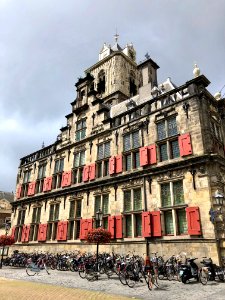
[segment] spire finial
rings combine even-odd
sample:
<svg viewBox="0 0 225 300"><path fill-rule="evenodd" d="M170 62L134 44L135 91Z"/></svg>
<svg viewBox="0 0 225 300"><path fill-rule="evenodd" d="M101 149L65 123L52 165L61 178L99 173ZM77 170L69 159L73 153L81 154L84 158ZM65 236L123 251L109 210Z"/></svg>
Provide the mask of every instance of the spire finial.
<svg viewBox="0 0 225 300"><path fill-rule="evenodd" d="M117 32L117 27L116 30L116 34L114 36L116 44L117 43L119 36L119 34Z"/></svg>
<svg viewBox="0 0 225 300"><path fill-rule="evenodd" d="M44 142L43 140L42 147L43 149L45 146Z"/></svg>

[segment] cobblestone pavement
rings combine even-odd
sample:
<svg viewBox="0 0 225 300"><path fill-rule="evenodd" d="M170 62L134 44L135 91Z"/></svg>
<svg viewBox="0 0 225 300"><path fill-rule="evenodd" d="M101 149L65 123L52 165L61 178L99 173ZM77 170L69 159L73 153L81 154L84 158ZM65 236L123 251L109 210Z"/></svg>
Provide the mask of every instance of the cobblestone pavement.
<svg viewBox="0 0 225 300"><path fill-rule="evenodd" d="M109 279L104 275L97 281L90 282L85 279L81 279L77 273L73 273L69 271L64 271L50 270L51 274L47 275L43 270L37 277L37 275L30 277L27 275L25 269L6 267L0 270L0 300L12 300L17 299L21 300L30 299L61 299L65 296L69 296L69 299L102 299L106 300L111 299L136 299L173 300L208 299L225 300L225 283L215 282L210 282L205 286L199 283L194 282L187 284L183 284L174 280L170 282L166 280L159 281L160 287L149 291L145 283L138 283L133 289L122 285L116 275ZM10 296L16 295L16 298L10 298ZM39 296L34 293L40 293ZM9 279L17 279L16 281ZM18 280L22 280L19 284ZM35 282L39 284L34 284Z"/></svg>

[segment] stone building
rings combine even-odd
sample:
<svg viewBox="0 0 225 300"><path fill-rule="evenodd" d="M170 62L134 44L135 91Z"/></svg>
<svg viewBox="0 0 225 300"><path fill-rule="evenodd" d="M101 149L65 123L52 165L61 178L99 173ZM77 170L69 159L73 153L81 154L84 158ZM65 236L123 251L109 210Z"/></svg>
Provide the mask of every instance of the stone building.
<svg viewBox="0 0 225 300"><path fill-rule="evenodd" d="M2 235L6 233L5 226L6 228L6 224L9 224L10 227L11 221L12 206L11 203L13 202L14 198L14 194L12 193L0 191L0 235Z"/></svg>
<svg viewBox="0 0 225 300"><path fill-rule="evenodd" d="M95 247L84 242L87 231L96 226L95 213L101 208L103 215L102 226L111 232L112 238L110 245L101 246L101 250L113 251L120 253L131 251L142 254L148 251L168 255L177 254L183 250L196 257L209 256L218 261L225 253L224 226L223 215L214 204L218 195L223 198L225 174L224 141L224 100L218 95L214 98L206 88L210 82L204 75L200 75L199 68L195 67L193 78L177 88L169 78L163 83L157 83L157 71L159 67L147 54L145 60L138 64L134 47L130 43L123 48L119 45L116 37L115 46L104 45L99 55L99 61L85 71L85 76L76 83L76 98L71 104L71 111L66 117L66 125L60 129L56 142L22 158L18 169L16 198L13 204L12 225L12 233L17 241L15 247L24 251L45 250L53 252L78 249L94 251Z"/></svg>

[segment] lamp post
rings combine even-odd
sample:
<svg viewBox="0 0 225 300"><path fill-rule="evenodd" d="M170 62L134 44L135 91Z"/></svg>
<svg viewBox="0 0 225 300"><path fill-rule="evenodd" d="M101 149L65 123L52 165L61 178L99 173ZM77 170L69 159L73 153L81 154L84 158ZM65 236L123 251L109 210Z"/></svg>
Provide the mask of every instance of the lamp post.
<svg viewBox="0 0 225 300"><path fill-rule="evenodd" d="M2 269L3 261L3 259L5 247L4 243L2 247L1 260L0 265L0 269ZM10 228L10 224L8 223L3 224L5 225L5 235L7 236L9 232Z"/></svg>
<svg viewBox="0 0 225 300"><path fill-rule="evenodd" d="M98 228L102 226L102 223L103 213L100 208L99 209L96 213L96 228ZM97 251L96 256L97 268L97 272L99 271L98 258L99 246L99 242L97 242Z"/></svg>

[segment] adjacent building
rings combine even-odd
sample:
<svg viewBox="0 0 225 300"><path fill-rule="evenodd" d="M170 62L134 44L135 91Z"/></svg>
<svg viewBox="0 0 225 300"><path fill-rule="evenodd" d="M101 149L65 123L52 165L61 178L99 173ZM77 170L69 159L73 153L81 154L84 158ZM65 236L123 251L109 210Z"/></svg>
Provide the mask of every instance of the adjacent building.
<svg viewBox="0 0 225 300"><path fill-rule="evenodd" d="M7 223L9 227L11 223L11 221L12 206L11 204L14 200L14 195L13 193L0 191L0 235L5 235L6 233L6 225Z"/></svg>
<svg viewBox="0 0 225 300"><path fill-rule="evenodd" d="M66 117L66 125L62 127L55 143L21 158L17 177L16 198L13 203L12 226L12 233L17 241L14 247L29 252L39 249L52 252L78 249L95 251L95 246L89 245L85 242L85 236L88 230L96 226L95 215L100 208L103 213L102 226L111 232L112 242L99 249L123 253L134 251L140 254L157 251L161 255L170 255L185 251L191 256L210 256L217 262L225 252L223 209L214 204L218 197L223 198L225 173L224 132L225 100L218 94L214 98L208 91L209 80L195 66L194 77L179 87L174 85L170 78L159 84L157 78L158 65L147 55L144 61L137 63L135 49L131 43L122 48L116 39L114 46L104 45L100 52L98 62L86 70L84 77L79 79L76 85L76 98L71 104L71 111Z"/></svg>

